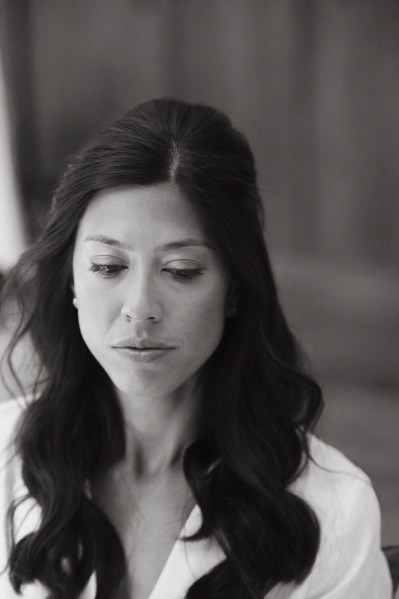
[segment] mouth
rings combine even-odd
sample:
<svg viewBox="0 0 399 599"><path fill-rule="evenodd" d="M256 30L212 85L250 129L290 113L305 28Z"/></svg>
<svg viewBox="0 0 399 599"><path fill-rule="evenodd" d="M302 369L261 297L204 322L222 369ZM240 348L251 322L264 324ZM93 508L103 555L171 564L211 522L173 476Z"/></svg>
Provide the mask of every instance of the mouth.
<svg viewBox="0 0 399 599"><path fill-rule="evenodd" d="M117 349L124 349L129 350L134 352L143 353L151 351L162 351L174 349L175 348L170 347L152 346L145 347L125 346L113 346Z"/></svg>
<svg viewBox="0 0 399 599"><path fill-rule="evenodd" d="M175 349L174 347L158 341L152 340L139 341L127 340L123 340L112 345L113 348L118 349L124 349L129 350L133 352L142 352L144 353L150 351L163 350L161 351Z"/></svg>
<svg viewBox="0 0 399 599"><path fill-rule="evenodd" d="M118 343L112 346L115 351L125 359L129 360L132 363L136 363L142 366L145 364L151 364L163 358L176 348L159 342L133 343L121 342L123 343Z"/></svg>

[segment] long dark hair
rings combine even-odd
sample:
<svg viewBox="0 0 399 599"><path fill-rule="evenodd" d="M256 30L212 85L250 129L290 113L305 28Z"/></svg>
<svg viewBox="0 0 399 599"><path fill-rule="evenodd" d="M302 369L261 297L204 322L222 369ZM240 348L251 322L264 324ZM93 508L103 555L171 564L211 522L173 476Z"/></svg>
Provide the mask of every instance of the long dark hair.
<svg viewBox="0 0 399 599"><path fill-rule="evenodd" d="M97 599L110 599L127 569L122 544L111 522L86 492L86 482L124 457L125 445L122 412L107 375L91 355L82 339L72 301L71 259L78 224L91 198L100 190L112 187L175 182L195 208L208 234L231 269L237 285L239 306L236 317L229 319L221 342L202 372L202 415L203 435L186 450L183 470L204 518L200 529L187 542L212 536L222 548L227 558L194 583L187 593L187 599L259 599L277 583L304 580L313 565L319 547L319 525L311 507L290 491L290 485L298 476L309 458L307 435L320 413L322 402L319 386L305 373L295 341L281 309L264 240L262 204L257 187L254 159L245 137L233 128L227 116L210 107L161 98L138 106L110 126L70 161L55 193L48 221L36 243L21 258L6 283L5 298L13 297L21 316L9 352L28 333L41 366L35 390L38 397L25 410L16 441L28 494L40 504L42 515L39 529L17 541L12 526L16 504L11 505L9 517L12 539L9 562L10 579L17 592L22 584L37 579L47 586L53 599L76 599L95 570L98 583Z"/></svg>

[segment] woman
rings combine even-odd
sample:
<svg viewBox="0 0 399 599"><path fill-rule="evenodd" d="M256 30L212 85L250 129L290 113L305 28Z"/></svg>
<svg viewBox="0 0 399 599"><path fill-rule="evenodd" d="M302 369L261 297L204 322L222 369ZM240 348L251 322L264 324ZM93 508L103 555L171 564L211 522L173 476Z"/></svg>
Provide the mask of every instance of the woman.
<svg viewBox="0 0 399 599"><path fill-rule="evenodd" d="M8 282L5 298L17 298L21 319L12 347L28 332L41 365L31 400L2 405L2 437L5 444L1 508L9 508L10 547L2 546L9 563L0 580L2 597L14 597L21 589L24 597L64 599L172 599L316 598L387 599L392 591L388 571L379 547L379 507L367 477L339 453L309 434L320 413L322 401L318 385L303 371L295 342L280 308L262 232L262 207L256 184L254 160L247 142L224 115L209 107L168 100L155 100L139 106L103 131L94 142L72 159L55 194L48 222L37 242L22 256ZM9 442L15 434L15 452Z"/></svg>

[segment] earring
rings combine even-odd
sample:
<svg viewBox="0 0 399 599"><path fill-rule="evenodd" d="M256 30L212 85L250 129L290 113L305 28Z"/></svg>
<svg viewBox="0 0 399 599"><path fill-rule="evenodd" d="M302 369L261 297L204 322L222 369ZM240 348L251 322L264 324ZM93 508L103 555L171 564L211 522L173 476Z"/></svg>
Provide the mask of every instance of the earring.
<svg viewBox="0 0 399 599"><path fill-rule="evenodd" d="M238 310L237 306L232 306L229 310L227 315L231 318L235 317L238 311Z"/></svg>
<svg viewBox="0 0 399 599"><path fill-rule="evenodd" d="M77 309L78 305L78 302L76 297L74 297L72 301L73 306Z"/></svg>

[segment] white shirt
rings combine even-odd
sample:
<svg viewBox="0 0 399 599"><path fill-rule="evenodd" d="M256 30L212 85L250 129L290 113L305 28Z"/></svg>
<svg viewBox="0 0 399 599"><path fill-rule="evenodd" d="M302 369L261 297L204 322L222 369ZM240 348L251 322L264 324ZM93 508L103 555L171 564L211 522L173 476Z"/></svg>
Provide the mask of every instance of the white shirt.
<svg viewBox="0 0 399 599"><path fill-rule="evenodd" d="M267 594L267 599L392 599L392 584L386 560L380 548L380 514L378 502L368 477L337 450L310 435L310 451L313 459L291 487L292 491L304 498L315 511L321 527L321 544L316 561L308 577L300 585L280 584ZM11 400L0 405L0 599L20 599L9 583L7 571L1 574L7 559L5 520L7 509L12 499L22 496L26 491L22 480L20 459L14 456L10 445L18 418L23 410L23 402ZM183 599L189 586L224 558L223 552L214 540L204 540L186 543L177 539L151 594L149 599ZM36 529L41 516L39 508L32 500L22 504L17 511L17 539ZM48 593L38 582L23 586L22 599L46 599ZM184 525L182 533L191 534L197 530L201 521L200 507L195 506ZM96 589L96 577L94 573L80 599L95 599Z"/></svg>

